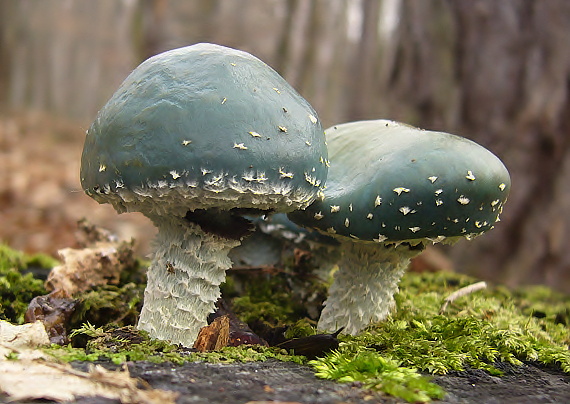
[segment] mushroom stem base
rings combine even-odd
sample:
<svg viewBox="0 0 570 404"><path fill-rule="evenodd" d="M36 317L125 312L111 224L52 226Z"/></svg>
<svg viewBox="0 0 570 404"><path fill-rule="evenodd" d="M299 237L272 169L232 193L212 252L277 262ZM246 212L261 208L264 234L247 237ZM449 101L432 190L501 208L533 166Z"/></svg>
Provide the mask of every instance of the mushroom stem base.
<svg viewBox="0 0 570 404"><path fill-rule="evenodd" d="M225 279L225 272L232 264L227 255L230 250L241 243L236 240L230 240L206 233L200 227L181 218L152 218L158 229L154 257L148 272L148 278L144 296L144 304L139 319L138 328L147 331L150 337L169 341L188 347L192 347L200 328L207 325L207 316L215 310L215 303L221 294L219 286Z"/></svg>
<svg viewBox="0 0 570 404"><path fill-rule="evenodd" d="M350 241L342 243L342 257L338 263L339 269L335 274L333 283L329 289L328 296L317 327L320 331L333 332L344 326L344 333L355 335L364 328L372 323L384 320L388 315L395 305L394 296L398 291L398 284L411 259L420 253L422 249L411 249L403 244L396 247L361 244Z"/></svg>

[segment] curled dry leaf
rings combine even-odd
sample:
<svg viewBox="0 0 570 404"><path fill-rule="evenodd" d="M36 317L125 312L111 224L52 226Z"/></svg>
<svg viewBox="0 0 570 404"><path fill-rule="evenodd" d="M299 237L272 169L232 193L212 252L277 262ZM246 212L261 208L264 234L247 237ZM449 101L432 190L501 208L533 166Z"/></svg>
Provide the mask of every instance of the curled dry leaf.
<svg viewBox="0 0 570 404"><path fill-rule="evenodd" d="M56 344L63 345L69 342L67 335L67 331L66 326L78 303L78 301L73 298L63 290L56 290L47 295L39 296L32 299L25 314L25 321L29 323L34 322L39 320L43 323L48 334L50 342Z"/></svg>
<svg viewBox="0 0 570 404"><path fill-rule="evenodd" d="M309 359L314 359L338 348L340 343L337 337L344 330L344 326L331 334L319 334L306 337L290 339L275 346L285 349L289 351L293 351L295 355L301 355L305 356Z"/></svg>
<svg viewBox="0 0 570 404"><path fill-rule="evenodd" d="M132 242L113 242L103 241L95 243L92 247L80 249L65 248L58 252L62 259L63 264L52 269L46 282L46 289L51 290L61 289L71 295L80 292L89 290L97 286L119 283L121 271L134 263Z"/></svg>
<svg viewBox="0 0 570 404"><path fill-rule="evenodd" d="M231 309L231 308L223 298L220 298L216 303L216 311L210 315L208 320L213 322L220 317L227 317L229 321L229 338L227 342L227 346L252 345L270 346L266 341L256 334L253 331L247 324L239 319Z"/></svg>
<svg viewBox="0 0 570 404"><path fill-rule="evenodd" d="M230 321L229 316L225 315L220 317L215 318L212 323L207 326L201 328L193 347L201 352L213 351L218 350L228 345L230 326Z"/></svg>

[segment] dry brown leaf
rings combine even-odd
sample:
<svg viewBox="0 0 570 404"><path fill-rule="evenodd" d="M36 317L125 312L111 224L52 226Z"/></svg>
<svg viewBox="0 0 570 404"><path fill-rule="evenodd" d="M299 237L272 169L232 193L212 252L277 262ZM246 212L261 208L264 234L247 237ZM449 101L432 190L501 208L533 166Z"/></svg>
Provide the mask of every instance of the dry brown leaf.
<svg viewBox="0 0 570 404"><path fill-rule="evenodd" d="M26 322L31 323L37 321L41 321L44 325L51 343L62 345L69 343L66 326L80 301L73 299L64 290L56 290L47 295L34 297L31 301L25 314L24 318Z"/></svg>
<svg viewBox="0 0 570 404"><path fill-rule="evenodd" d="M90 290L97 286L109 284L118 284L121 272L128 266L133 265L133 244L128 242L99 242L91 247L80 249L65 248L58 252L62 259L63 264L52 269L46 282L46 287L49 291L58 289L63 290L70 295L80 292Z"/></svg>
<svg viewBox="0 0 570 404"><path fill-rule="evenodd" d="M230 325L230 320L228 316L224 315L215 319L210 325L201 328L194 344L194 348L201 352L213 351L218 350L228 345Z"/></svg>

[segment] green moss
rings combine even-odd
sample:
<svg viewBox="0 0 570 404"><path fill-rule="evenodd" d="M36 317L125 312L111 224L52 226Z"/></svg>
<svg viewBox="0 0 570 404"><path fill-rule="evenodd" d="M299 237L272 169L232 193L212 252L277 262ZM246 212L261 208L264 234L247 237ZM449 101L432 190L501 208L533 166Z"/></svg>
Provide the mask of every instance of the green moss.
<svg viewBox="0 0 570 404"><path fill-rule="evenodd" d="M4 244L0 244L0 274L7 270L14 268L21 270L26 270L31 267L35 267L48 269L60 264L57 260L45 254L35 254L29 255L11 248Z"/></svg>
<svg viewBox="0 0 570 404"><path fill-rule="evenodd" d="M308 318L304 318L299 320L289 327L285 332L285 338L288 339L308 337L316 334L316 323L307 319Z"/></svg>
<svg viewBox="0 0 570 404"><path fill-rule="evenodd" d="M219 351L204 353L193 353L188 356L188 361L200 361L212 363L252 362L253 361L265 361L269 359L274 359L282 361L288 361L300 364L307 363L304 356L291 355L282 349L271 347L265 347L257 345L242 345L237 347L226 347Z"/></svg>
<svg viewBox="0 0 570 404"><path fill-rule="evenodd" d="M129 361L139 361L144 360L156 363L169 362L180 364L187 362L229 363L238 362L264 361L270 359L300 363L305 363L306 359L301 356L289 355L282 349L259 346L252 346L244 345L237 347L226 347L219 351L204 353L182 350L177 346L164 341L150 339L146 332L130 327L96 327L90 324L86 324L72 333L72 338L82 335L90 338L85 348L75 348L71 346L62 347L58 345L52 345L44 351L60 360L68 362L75 361L91 361L107 359L116 364L120 364Z"/></svg>
<svg viewBox="0 0 570 404"><path fill-rule="evenodd" d="M287 304L281 304L280 299L273 301L259 301L255 296L242 296L234 299L232 305L233 308L236 313L244 322L249 323L256 321L268 322L273 325L283 324L292 321L293 309Z"/></svg>
<svg viewBox="0 0 570 404"><path fill-rule="evenodd" d="M136 323L142 305L144 290L144 285L140 285L133 283L128 283L120 286L107 285L85 292L79 294L75 296L80 302L70 321L70 327L75 328L79 327L86 322L99 326L110 324L121 326L137 324Z"/></svg>
<svg viewBox="0 0 570 404"><path fill-rule="evenodd" d="M350 355L338 352L332 353L323 359L309 362L315 369L317 377L336 380L340 382L361 382L365 388L380 390L392 395L402 398L410 402L427 402L434 398L443 398L444 394L443 389L419 373L416 369L402 366L400 362L378 355L372 351L363 350Z"/></svg>
<svg viewBox="0 0 570 404"><path fill-rule="evenodd" d="M444 374L452 370L462 370L468 367L482 369L499 376L501 371L493 365L497 362L507 362L517 365L524 361L532 361L547 365L555 365L570 373L569 330L564 324L556 321L556 314L567 309L568 299L561 295L549 292L543 288L530 288L525 291L512 293L504 288L489 289L465 296L453 302L443 314L438 314L445 298L454 291L475 282L472 278L451 273L423 274L409 273L402 280L400 293L396 298L398 308L392 317L381 323L370 327L358 336L344 337L338 351L309 363L316 369L318 376L341 381L358 380L388 393L397 395L410 401L421 401L427 398L414 396L410 391L426 393L428 397L437 398L439 393L426 381L415 381L419 376L406 370L413 369L429 373ZM396 372L402 383L399 390L392 390L393 368L385 364L387 360L392 365L399 364L401 370ZM421 383L424 388L406 387L408 382ZM544 314L537 318L534 314L537 306Z"/></svg>
<svg viewBox="0 0 570 404"><path fill-rule="evenodd" d="M223 289L224 295L234 297L231 301L232 308L242 321L247 323L258 322L264 322L274 327L278 326L289 325L300 319L309 317L308 308L312 303L308 301L309 295L315 295L320 292L324 295L326 288L314 277L304 278L295 273L284 272L268 276L263 274L250 275L246 278L230 273ZM237 288L241 289L241 294L236 292Z"/></svg>
<svg viewBox="0 0 570 404"><path fill-rule="evenodd" d="M24 323L24 315L27 309L29 303L34 297L48 293L44 287L44 281L34 276L34 271L51 268L58 264L56 260L43 254L29 255L14 250L5 245L0 244L0 319L9 321L13 323L20 324Z"/></svg>
<svg viewBox="0 0 570 404"><path fill-rule="evenodd" d="M570 374L569 329L570 298L544 287L527 287L512 291L502 287L489 288L460 298L449 305L444 313L438 313L446 296L477 281L473 278L451 273L409 273L404 276L400 285L400 293L396 296L397 310L384 322L371 326L358 336L342 336L339 349L310 362L319 377L342 381L358 381L368 388L377 389L413 402L441 398L442 392L424 373L444 374L453 370L479 368L496 375L502 373L493 365L500 361L515 364L528 361L559 367ZM77 329L73 336L73 346L52 346L45 351L65 361L106 359L118 364L127 361L141 360L178 363L197 361L216 363L259 361L270 359L307 363L305 357L288 355L283 349L255 346L228 347L216 352L194 353L159 340L150 340L145 333L134 328L141 305L144 287L144 277L141 265L137 264L123 276L120 285L103 287L77 296L81 302L73 317L71 326ZM273 327L287 326L286 338L306 337L315 333L314 318L309 318L307 305L318 306L325 286L298 277L295 273L284 272L268 275L247 276L246 280L230 275L224 287L224 294L242 320L250 323L261 321ZM0 317L20 324L29 301L35 296L45 294L42 280L25 271L40 264L52 266L56 263L48 258L30 257L0 245Z"/></svg>

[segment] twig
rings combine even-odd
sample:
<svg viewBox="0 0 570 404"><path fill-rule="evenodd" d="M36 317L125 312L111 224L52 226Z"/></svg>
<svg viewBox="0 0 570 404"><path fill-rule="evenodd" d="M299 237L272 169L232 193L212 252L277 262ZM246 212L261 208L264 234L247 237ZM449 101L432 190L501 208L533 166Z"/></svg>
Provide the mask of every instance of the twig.
<svg viewBox="0 0 570 404"><path fill-rule="evenodd" d="M443 314L446 310L449 304L459 298L480 290L485 289L487 286L486 282L482 281L474 284L469 285L458 290L449 295L444 301L439 311L439 314Z"/></svg>

